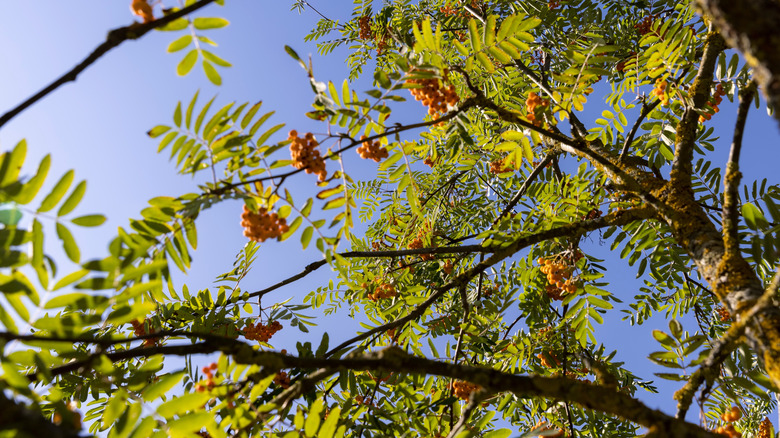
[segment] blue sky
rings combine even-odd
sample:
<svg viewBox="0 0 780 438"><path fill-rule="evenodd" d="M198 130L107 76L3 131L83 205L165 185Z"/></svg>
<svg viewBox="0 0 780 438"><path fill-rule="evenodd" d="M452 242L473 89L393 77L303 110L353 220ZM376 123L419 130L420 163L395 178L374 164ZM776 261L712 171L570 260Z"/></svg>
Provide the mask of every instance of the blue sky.
<svg viewBox="0 0 780 438"><path fill-rule="evenodd" d="M317 56L315 46L302 40L319 18L310 10L301 15L290 11L290 1L228 1L226 7L209 6L197 15L226 17L232 25L203 33L220 44L213 51L234 65L221 71L224 86L215 87L206 80L198 64L188 77L176 77L175 69L184 52L169 54L164 50L180 33L153 32L138 41L129 41L109 53L82 74L76 82L65 85L0 129L0 147L6 150L25 137L29 148L26 171L30 173L43 155L52 153L53 163L47 190L65 170L75 168L77 177L88 181L87 195L78 210L82 213L100 212L108 215L110 221L99 229L79 230L76 235L85 257L103 257L108 239L131 217L137 217L149 198L164 195L174 196L195 190L195 180L175 174L175 165L156 153L157 141L147 138L146 131L157 124L169 124L177 101L188 102L198 89L203 102L217 94L216 108L229 102L264 102L263 111L277 111L271 123L287 123L284 133L290 129L322 131L305 116L313 97L304 71L284 52L283 45L290 44L303 58L311 54L317 79L341 83L348 73L343 51L324 58ZM5 66L0 71L0 112L5 112L77 63L105 38L107 30L129 24L133 19L126 1L83 0L79 2L0 2L0 52ZM245 243L239 223L240 205L236 201L205 212L199 220L199 248L186 281L192 290L209 287L215 276L229 269L234 255ZM747 183L759 175L777 184L777 126L762 109L752 109L743 148L743 171ZM264 244L256 267L244 287L260 288L300 271L308 263L321 257L311 250L303 256L294 238L288 245ZM608 349L618 349L627 361L632 356L641 361L655 346L646 325L635 330L622 323L621 330L599 330ZM721 167L726 162L736 107L725 100L713 122L722 138L717 145ZM620 298L631 298L639 287L629 268L607 274ZM329 278L325 267L309 280L277 292L272 298L301 300L318 279ZM323 13L340 18L349 17L349 2L313 1ZM653 405L672 412L671 394L680 384L665 385L661 396L645 397ZM278 335L279 347L303 339L294 331L285 329ZM590 247L609 262L623 266L607 249L594 243ZM424 114L412 101L407 107L411 116ZM304 176L292 184L312 185L313 177ZM648 379L656 369L645 367L639 372ZM356 90L369 89L369 82L355 85ZM319 335L304 340L319 342ZM329 321L343 325L342 319Z"/></svg>

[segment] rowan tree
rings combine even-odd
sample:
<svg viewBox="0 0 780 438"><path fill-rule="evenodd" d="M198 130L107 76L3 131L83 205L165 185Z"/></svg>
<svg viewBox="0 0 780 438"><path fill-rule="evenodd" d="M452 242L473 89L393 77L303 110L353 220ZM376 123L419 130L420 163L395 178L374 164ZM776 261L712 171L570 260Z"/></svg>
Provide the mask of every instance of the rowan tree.
<svg viewBox="0 0 780 438"><path fill-rule="evenodd" d="M780 25L776 1L740 1L766 32L752 32L730 2L694 1L385 1L357 1L351 17L323 17L308 37L319 41L323 55L346 46L352 79L372 77L374 89L356 92L351 82L321 82L292 46L284 49L305 71L298 86L311 86L315 98L307 114L320 128L269 126L260 104L230 104L218 109L196 95L173 106L173 121L148 130L160 152L171 156L179 173L206 179L190 193L156 197L110 241L108 254L83 256L69 228L101 225L105 216L76 212L87 187L69 171L44 193L51 157L29 169L24 140L1 157L0 194L4 203L27 212L25 222L11 213L2 214L1 339L16 346L2 355L1 429L7 436L75 436L86 433L115 437L180 436L409 436L442 437L570 436L659 437L774 436L769 416L780 381L780 321L777 222L780 218L780 190L761 175L741 175L742 137L750 106L777 103L777 51L770 47ZM184 76L200 61L207 78L217 85L228 62L204 48L206 30L226 26L226 19L198 16L213 0L188 1L182 9L135 0L131 9L143 22L114 30L80 65L0 118L0 126L83 71L108 51L153 29L177 33L167 51L184 53L176 71ZM226 266L215 287L193 291L174 282L172 271L187 271L197 242L197 218L205 208L228 208L236 198L245 204L234 220L241 222L248 242L234 260L213 260ZM652 409L637 397L654 386L598 339L597 325L643 324L653 316L668 319L668 330L646 330L659 346L646 360L669 369L656 377L678 382L675 413ZM276 284L247 284L244 280L269 240L316 248L322 259L301 265L300 273ZM332 329L318 344L274 345L279 330L307 330L321 315L341 310L364 321L352 338ZM47 253L42 222L52 220L66 256L79 268L63 274ZM307 292L283 296L284 288L328 266L333 280ZM609 273L629 269L645 284L635 296L615 293ZM590 253L598 239L620 253L621 263L607 266ZM410 123L392 121L416 99L427 108L427 116ZM713 146L717 136L733 137L727 162L719 162ZM723 99L740 102L730 118L719 111ZM365 181L352 177L358 170L374 175ZM306 12L312 5L300 0L292 6Z"/></svg>

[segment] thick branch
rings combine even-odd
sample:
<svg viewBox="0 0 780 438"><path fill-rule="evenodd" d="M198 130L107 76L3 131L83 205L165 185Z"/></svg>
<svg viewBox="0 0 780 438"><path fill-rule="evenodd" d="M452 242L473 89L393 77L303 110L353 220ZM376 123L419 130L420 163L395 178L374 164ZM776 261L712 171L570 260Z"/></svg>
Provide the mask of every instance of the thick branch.
<svg viewBox="0 0 780 438"><path fill-rule="evenodd" d="M0 128L17 115L66 83L75 81L80 73L90 66L106 53L127 40L138 39L153 29L161 27L175 20L199 9L213 2L215 0L200 0L185 8L148 23L140 24L136 23L109 31L106 40L96 48L80 63L46 87L0 117Z"/></svg>
<svg viewBox="0 0 780 438"><path fill-rule="evenodd" d="M770 285L756 304L741 316L715 344L711 349L707 357L699 369L692 374L685 386L676 392L674 397L678 402L677 418L683 420L699 386L706 381L711 383L717 376L721 364L740 343L740 339L748 326L759 313L774 305L777 292L780 285L780 268L778 268Z"/></svg>
<svg viewBox="0 0 780 438"><path fill-rule="evenodd" d="M161 354L181 356L219 351L234 358L237 363L260 365L265 369L276 370L285 368L318 369L282 393L274 400L275 404L283 409L292 399L313 388L315 384L340 370L395 372L413 374L435 375L473 382L490 392L511 392L521 397L543 397L574 402L584 407L620 417L646 427L664 430L669 437L699 437L716 438L715 434L647 407L639 401L611 387L601 386L560 377L520 376L506 373L490 368L447 363L409 355L397 347L391 347L378 352L361 355L350 355L343 359L333 359L290 356L275 352L256 350L244 342L233 340L225 340L219 343L209 342L188 345L142 348L107 354L108 360L115 361ZM90 363L82 361L53 369L52 373L57 375L87 367Z"/></svg>
<svg viewBox="0 0 780 438"><path fill-rule="evenodd" d="M687 107L677 127L676 134L675 152L670 177L671 184L685 190L691 186L692 164L697 132L699 125L699 114L694 109L703 109L710 97L710 88L718 56L725 48L725 40L717 33L709 33L700 66L695 79L689 93L693 107Z"/></svg>
<svg viewBox="0 0 780 438"><path fill-rule="evenodd" d="M730 46L739 50L745 55L744 59L753 70L753 74L761 86L770 106L775 108L774 117L780 122L780 61L780 50L778 50L778 28L780 28L780 2L773 0L697 0L697 4L704 12L723 36Z"/></svg>
<svg viewBox="0 0 780 438"><path fill-rule="evenodd" d="M584 407L619 417L646 427L662 431L668 437L698 437L717 438L716 434L689 423L674 418L658 410L650 409L641 402L611 387L601 386L561 377L519 376L488 368L437 361L409 355L397 347L390 347L377 352L340 359L300 358L273 352L256 351L245 345L237 352L231 346L222 349L225 354L232 354L238 363L261 365L273 368L318 368L315 373L320 380L332 375L333 371L349 370L358 371L374 371L404 373L416 375L434 375L472 382L481 386L487 392L511 392L520 397L543 397L574 402ZM290 394L280 394L278 401L287 400L294 394L300 394L302 389L292 387L287 390ZM307 386L317 383L307 380Z"/></svg>

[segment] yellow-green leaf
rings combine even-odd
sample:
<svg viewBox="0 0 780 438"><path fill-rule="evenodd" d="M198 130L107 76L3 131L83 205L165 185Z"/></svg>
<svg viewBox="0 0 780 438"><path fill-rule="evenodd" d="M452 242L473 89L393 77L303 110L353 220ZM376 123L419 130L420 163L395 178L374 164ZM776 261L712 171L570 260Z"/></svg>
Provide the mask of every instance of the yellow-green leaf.
<svg viewBox="0 0 780 438"><path fill-rule="evenodd" d="M212 29L217 28L221 28L229 25L229 21L223 18L213 17L198 17L193 20L193 24L196 29L201 30Z"/></svg>
<svg viewBox="0 0 780 438"><path fill-rule="evenodd" d="M65 173L57 183L49 194L45 197L37 211L40 213L49 211L55 207L66 193L72 182L75 174L73 170L70 170Z"/></svg>
<svg viewBox="0 0 780 438"><path fill-rule="evenodd" d="M191 34L187 34L177 39L170 43L167 49L167 53L172 53L181 50L185 48L191 44L193 39Z"/></svg>
<svg viewBox="0 0 780 438"><path fill-rule="evenodd" d="M180 76L185 76L190 72L198 58L198 54L197 50L193 49L187 53L177 66L177 74Z"/></svg>
<svg viewBox="0 0 780 438"><path fill-rule="evenodd" d="M81 181L65 201L60 207L57 213L57 216L60 217L65 215L71 212L76 207L83 197L85 193L86 189L86 181Z"/></svg>

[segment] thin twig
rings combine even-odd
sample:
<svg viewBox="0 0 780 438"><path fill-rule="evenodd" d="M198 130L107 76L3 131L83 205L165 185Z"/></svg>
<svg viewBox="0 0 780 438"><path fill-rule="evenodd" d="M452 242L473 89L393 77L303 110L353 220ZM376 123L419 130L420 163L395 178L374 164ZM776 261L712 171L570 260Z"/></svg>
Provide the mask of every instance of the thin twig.
<svg viewBox="0 0 780 438"><path fill-rule="evenodd" d="M175 20L199 9L215 0L201 0L189 6L148 23L137 23L109 31L105 41L92 51L82 62L31 97L18 105L0 117L0 128L17 115L66 83L75 81L80 73L90 66L105 54L125 41L138 39L153 29L161 27Z"/></svg>

